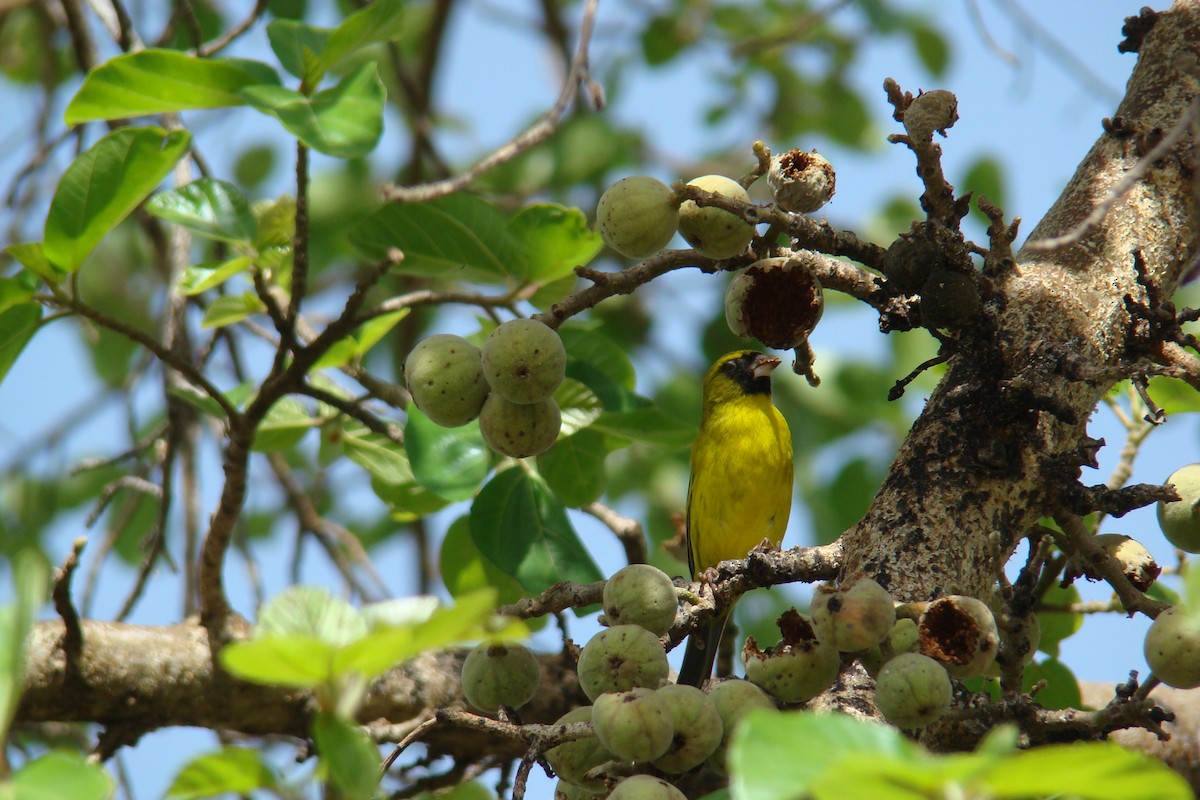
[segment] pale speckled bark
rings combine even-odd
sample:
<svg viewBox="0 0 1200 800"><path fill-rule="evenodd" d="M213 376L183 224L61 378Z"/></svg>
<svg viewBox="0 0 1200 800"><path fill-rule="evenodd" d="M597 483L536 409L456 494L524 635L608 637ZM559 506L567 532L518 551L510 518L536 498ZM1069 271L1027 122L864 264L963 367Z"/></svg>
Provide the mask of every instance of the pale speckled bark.
<svg viewBox="0 0 1200 800"><path fill-rule="evenodd" d="M995 329L976 332L965 353L956 357L901 448L867 514L846 539L845 577L873 576L903 599L920 599L953 592L981 595L988 588L1016 538L1054 507L1059 489L1074 477L1087 420L1111 382L1086 383L1058 374L1072 358L1100 367L1115 367L1125 358L1125 332L1130 319L1122 301L1125 293L1144 301L1146 292L1135 281L1133 251L1141 249L1149 276L1169 295L1198 252L1191 181L1192 140L1186 136L1178 149L1149 173L1081 243L1050 254L1018 253L1017 264L996 281L996 296L987 304ZM1161 15L1147 36L1118 114L1140 133L1170 129L1199 90L1197 80L1179 70L1177 58L1184 53L1195 53L1200 42L1200 4L1190 0ZM1063 234L1083 218L1142 153L1136 138L1119 139L1105 132L1087 155L1061 197L1030 238ZM1046 411L1029 411L1029 393L1058 399L1076 415L1077 424L1065 424Z"/></svg>

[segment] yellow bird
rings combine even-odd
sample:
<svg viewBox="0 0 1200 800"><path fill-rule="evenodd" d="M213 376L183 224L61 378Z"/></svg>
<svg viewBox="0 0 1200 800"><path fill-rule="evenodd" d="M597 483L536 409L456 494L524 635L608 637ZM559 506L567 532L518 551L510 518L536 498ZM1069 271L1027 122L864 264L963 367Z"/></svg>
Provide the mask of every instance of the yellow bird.
<svg viewBox="0 0 1200 800"><path fill-rule="evenodd" d="M725 354L709 369L703 384L701 428L692 446L686 520L689 569L695 577L724 560L743 558L765 539L778 546L783 539L790 513L793 488L793 450L788 424L771 400L771 373L780 363L780 359L748 349ZM699 687L711 674L716 651L731 609L727 609L711 621L705 630L694 632L689 639L678 681Z"/></svg>

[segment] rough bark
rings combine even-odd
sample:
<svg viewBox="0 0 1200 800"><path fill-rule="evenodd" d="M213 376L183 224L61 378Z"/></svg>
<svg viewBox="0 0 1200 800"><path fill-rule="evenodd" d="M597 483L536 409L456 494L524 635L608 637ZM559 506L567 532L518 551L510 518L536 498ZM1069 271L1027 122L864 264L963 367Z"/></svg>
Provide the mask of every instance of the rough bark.
<svg viewBox="0 0 1200 800"><path fill-rule="evenodd" d="M1125 336L1132 320L1123 299L1145 300L1147 292L1137 281L1133 253L1140 250L1149 282L1169 297L1196 256L1198 243L1192 180L1193 142L1188 135L1171 156L1163 160L1078 244L1045 254L1019 252L1015 264L993 279L994 291L978 324L962 335L960 350L900 449L870 509L846 539L845 577L871 576L904 600L924 599L948 593L985 594L1017 541L1040 517L1052 512L1077 481L1079 466L1087 461L1086 421L1106 391L1129 372L1139 355ZM1124 138L1105 131L1083 160L1062 195L1031 235L1031 240L1063 234L1080 222L1148 148L1144 141L1174 126L1200 88L1195 77L1180 70L1180 55L1195 52L1200 36L1200 4L1182 1L1159 18L1142 43L1141 54L1117 113L1134 133ZM1081 365L1089 375L1106 371L1104 379L1080 380Z"/></svg>

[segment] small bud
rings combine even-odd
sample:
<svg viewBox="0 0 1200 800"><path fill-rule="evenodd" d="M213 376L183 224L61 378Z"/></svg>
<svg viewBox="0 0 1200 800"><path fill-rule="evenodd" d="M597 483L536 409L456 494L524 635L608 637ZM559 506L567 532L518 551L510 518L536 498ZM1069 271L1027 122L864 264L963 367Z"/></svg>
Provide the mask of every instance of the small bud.
<svg viewBox="0 0 1200 800"><path fill-rule="evenodd" d="M810 213L819 209L832 198L835 192L836 176L831 163L814 151L810 152L794 149L772 157L767 177L776 204L785 211L800 213Z"/></svg>
<svg viewBox="0 0 1200 800"><path fill-rule="evenodd" d="M960 327L967 323L979 313L981 303L978 290L973 280L968 276L955 272L943 271L932 274L920 290L922 322L927 328L934 329L946 328L951 329Z"/></svg>

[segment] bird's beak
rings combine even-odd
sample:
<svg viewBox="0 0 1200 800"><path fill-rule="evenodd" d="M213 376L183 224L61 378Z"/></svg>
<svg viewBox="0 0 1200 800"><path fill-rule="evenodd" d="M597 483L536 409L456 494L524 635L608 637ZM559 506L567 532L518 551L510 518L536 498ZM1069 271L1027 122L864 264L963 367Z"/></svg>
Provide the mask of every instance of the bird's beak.
<svg viewBox="0 0 1200 800"><path fill-rule="evenodd" d="M781 362L780 358L763 354L759 354L755 359L751 367L751 372L755 378L768 377Z"/></svg>

